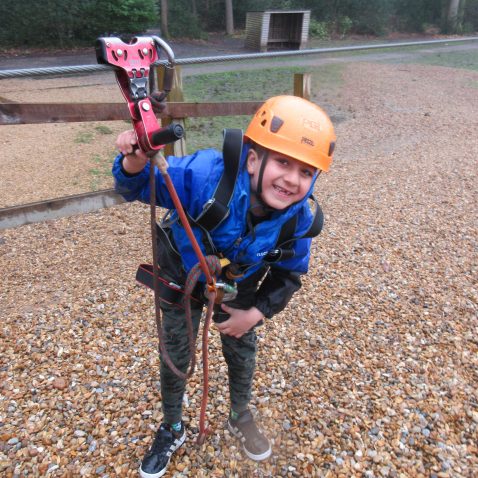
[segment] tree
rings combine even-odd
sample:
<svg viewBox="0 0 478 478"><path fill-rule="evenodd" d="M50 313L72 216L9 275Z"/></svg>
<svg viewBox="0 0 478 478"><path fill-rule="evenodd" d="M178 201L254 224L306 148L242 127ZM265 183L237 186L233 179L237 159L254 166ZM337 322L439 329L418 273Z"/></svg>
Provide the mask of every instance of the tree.
<svg viewBox="0 0 478 478"><path fill-rule="evenodd" d="M231 36L234 32L234 26L233 7L232 0L225 0L226 25L226 33Z"/></svg>
<svg viewBox="0 0 478 478"><path fill-rule="evenodd" d="M161 20L161 33L163 37L168 38L170 37L168 27L168 0L161 0L160 14Z"/></svg>
<svg viewBox="0 0 478 478"><path fill-rule="evenodd" d="M447 29L451 32L456 32L458 25L458 13L460 4L460 0L450 0L449 2L446 21Z"/></svg>
<svg viewBox="0 0 478 478"><path fill-rule="evenodd" d="M42 2L35 0L1 0L0 5L0 18L2 18L2 27L0 31L0 45L27 46L52 46L63 48L82 44L91 46L97 36L111 34L117 36L126 34L143 32L153 24L157 18L156 0L84 0L73 2L69 0L49 0Z"/></svg>
<svg viewBox="0 0 478 478"><path fill-rule="evenodd" d="M463 27L463 15L464 13L466 0L448 0L444 5L443 13L444 17L444 30L449 33L458 33L462 31Z"/></svg>

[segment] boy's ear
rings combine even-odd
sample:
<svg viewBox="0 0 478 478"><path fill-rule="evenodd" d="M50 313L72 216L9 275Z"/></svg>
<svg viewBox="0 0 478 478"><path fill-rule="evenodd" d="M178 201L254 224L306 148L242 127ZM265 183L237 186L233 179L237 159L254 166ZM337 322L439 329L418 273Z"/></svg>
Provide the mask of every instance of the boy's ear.
<svg viewBox="0 0 478 478"><path fill-rule="evenodd" d="M250 175L253 175L257 168L259 163L259 158L257 153L254 149L250 148L248 152L247 159L247 170Z"/></svg>

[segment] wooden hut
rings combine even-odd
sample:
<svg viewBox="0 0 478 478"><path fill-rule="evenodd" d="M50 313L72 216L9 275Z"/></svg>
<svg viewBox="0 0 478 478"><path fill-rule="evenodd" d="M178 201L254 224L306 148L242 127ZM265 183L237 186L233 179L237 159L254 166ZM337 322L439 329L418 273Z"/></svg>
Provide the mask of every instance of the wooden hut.
<svg viewBox="0 0 478 478"><path fill-rule="evenodd" d="M306 47L308 38L310 19L310 10L293 10L287 11L270 10L266 11L259 11L247 12L246 21L246 35L245 46L251 50L264 52L273 49L302 49Z"/></svg>

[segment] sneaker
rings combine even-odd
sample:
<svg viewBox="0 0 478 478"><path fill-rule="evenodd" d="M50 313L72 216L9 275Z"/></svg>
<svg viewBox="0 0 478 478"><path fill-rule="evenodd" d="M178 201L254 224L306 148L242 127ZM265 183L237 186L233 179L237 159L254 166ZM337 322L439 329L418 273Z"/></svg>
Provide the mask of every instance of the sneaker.
<svg viewBox="0 0 478 478"><path fill-rule="evenodd" d="M239 414L238 420L233 420L230 416L228 420L228 428L230 432L241 440L244 451L249 458L255 461L261 461L267 459L271 454L271 444L267 438L255 423L252 414L249 410L247 410Z"/></svg>
<svg viewBox="0 0 478 478"><path fill-rule="evenodd" d="M150 449L146 454L140 466L140 476L143 478L158 478L164 475L172 455L184 442L186 438L184 423L181 424L181 429L178 433L174 431L169 424L162 423L157 432L153 444Z"/></svg>

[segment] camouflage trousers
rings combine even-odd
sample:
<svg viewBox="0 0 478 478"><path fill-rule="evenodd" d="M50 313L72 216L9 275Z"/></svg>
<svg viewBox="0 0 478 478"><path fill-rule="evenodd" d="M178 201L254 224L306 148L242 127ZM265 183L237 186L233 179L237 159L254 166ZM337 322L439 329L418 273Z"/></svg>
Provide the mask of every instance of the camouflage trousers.
<svg viewBox="0 0 478 478"><path fill-rule="evenodd" d="M234 411L240 412L246 409L251 398L252 386L255 367L257 344L255 331L251 330L238 339L220 333L223 354L228 367L229 390L231 406ZM186 372L190 361L189 341L184 310L169 306L163 303L161 307L162 311L163 332L166 349L172 361L179 370ZM163 416L165 423L176 423L181 420L183 399L186 382L175 375L162 359L161 361L160 376ZM192 309L194 336L197 336L202 310L202 306L198 304L193 304Z"/></svg>

